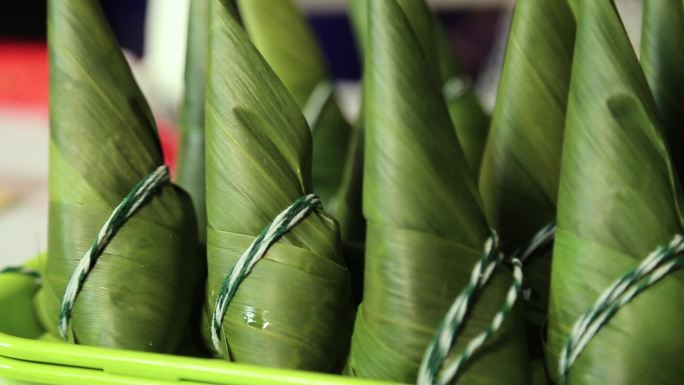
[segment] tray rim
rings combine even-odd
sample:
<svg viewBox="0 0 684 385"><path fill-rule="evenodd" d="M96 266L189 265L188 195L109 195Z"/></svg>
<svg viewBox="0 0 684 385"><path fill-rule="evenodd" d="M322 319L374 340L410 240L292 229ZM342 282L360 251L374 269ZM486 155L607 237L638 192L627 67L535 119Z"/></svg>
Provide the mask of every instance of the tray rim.
<svg viewBox="0 0 684 385"><path fill-rule="evenodd" d="M104 384L126 384L126 378L143 380L152 384L156 381L166 384L172 383L224 385L245 384L264 385L269 384L306 385L399 385L396 383L350 377L340 375L274 368L227 362L220 359L187 357L157 353L141 352L90 346L69 344L58 341L44 341L14 336L0 332L0 377L31 381L47 381L53 384L61 384L69 382L53 382L48 376L52 368L56 377L73 374L74 380L81 376L100 374ZM0 274L0 298L12 295L21 290L37 290L39 285L34 278L26 276L17 277L16 273ZM25 267L36 268L39 263L37 258L26 263ZM31 367L35 369L34 373L29 372ZM112 383L106 380L110 375ZM45 378L38 374L44 372Z"/></svg>

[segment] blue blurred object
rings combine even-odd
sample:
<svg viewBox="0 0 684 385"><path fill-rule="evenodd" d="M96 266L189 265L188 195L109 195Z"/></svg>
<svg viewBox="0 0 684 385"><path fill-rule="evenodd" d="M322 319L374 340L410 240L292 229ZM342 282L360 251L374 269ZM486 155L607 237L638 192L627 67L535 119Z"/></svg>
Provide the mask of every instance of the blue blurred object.
<svg viewBox="0 0 684 385"><path fill-rule="evenodd" d="M437 13L456 53L466 72L475 78L495 40L497 21L502 11L498 9L486 10L460 10ZM361 69L347 14L341 10L333 13L315 13L309 15L309 20L327 59L333 78L340 80L354 80L360 77ZM145 24L148 0L99 0L113 31L121 46L139 57L144 55ZM26 0L24 1L0 1L0 38L45 40L46 0Z"/></svg>
<svg viewBox="0 0 684 385"><path fill-rule="evenodd" d="M39 0L11 1L0 1L0 39L17 40L31 40L46 41L47 0ZM100 0L104 12L121 46L127 49L140 57L143 55L143 48L147 0Z"/></svg>
<svg viewBox="0 0 684 385"><path fill-rule="evenodd" d="M471 77L475 78L494 43L496 38L496 26L502 11L496 9L488 10L439 12L438 16L457 56L464 69ZM350 25L346 13L325 13L309 15L309 20L327 59L332 75L336 79L359 79L361 71L358 52L354 43Z"/></svg>
<svg viewBox="0 0 684 385"><path fill-rule="evenodd" d="M143 56L144 39L145 29L145 21L147 4L147 0L100 0L103 9L109 23L120 45L124 48L130 51L139 57Z"/></svg>
<svg viewBox="0 0 684 385"><path fill-rule="evenodd" d="M312 27L324 52L333 77L337 79L359 79L361 73L359 59L353 39L350 23L345 13L341 13L337 14L320 14L314 15L309 18Z"/></svg>

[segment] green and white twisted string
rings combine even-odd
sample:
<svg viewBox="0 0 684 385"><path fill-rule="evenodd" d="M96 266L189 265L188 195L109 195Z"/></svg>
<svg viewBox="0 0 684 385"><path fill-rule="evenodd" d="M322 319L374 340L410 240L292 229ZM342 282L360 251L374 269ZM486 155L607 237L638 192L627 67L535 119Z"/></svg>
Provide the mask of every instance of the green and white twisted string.
<svg viewBox="0 0 684 385"><path fill-rule="evenodd" d="M524 263L533 255L537 253L548 245L552 244L554 240L557 226L555 221L552 221L537 231L528 242L513 253L511 258L517 259ZM524 299L529 301L532 296L532 290L529 286L522 289Z"/></svg>
<svg viewBox="0 0 684 385"><path fill-rule="evenodd" d="M603 293L589 310L576 321L561 351L559 362L560 385L567 385L569 370L590 341L618 310L624 306L645 290L672 272L684 267L684 256L679 255L684 251L684 236L676 235L669 244L659 247L645 258L638 266L617 280L607 289Z"/></svg>
<svg viewBox="0 0 684 385"><path fill-rule="evenodd" d="M62 299L59 315L58 330L62 339L68 340L68 333L72 310L77 296L87 276L94 267L99 257L118 231L130 217L158 191L160 187L170 179L168 167L163 165L137 183L131 191L113 211L101 228L96 239L80 260L69 281Z"/></svg>
<svg viewBox="0 0 684 385"><path fill-rule="evenodd" d="M507 293L504 304L496 314L487 329L471 339L462 352L447 364L446 360L450 350L462 327L466 314L469 309L474 296L478 294L489 281L496 266L503 261L503 255L499 250L499 242L497 234L493 231L485 243L483 255L473 269L468 283L455 300L437 330L436 336L428 347L421 363L417 380L417 385L442 385L450 383L458 374L459 370L484 344L501 326L514 306L522 286L523 275L522 270L522 263L517 259L512 259L513 273L513 281Z"/></svg>
<svg viewBox="0 0 684 385"><path fill-rule="evenodd" d="M539 229L524 247L522 247L513 254L513 258L518 258L522 263L526 262L528 258L547 245L553 242L556 230L556 224L554 220L540 229Z"/></svg>
<svg viewBox="0 0 684 385"><path fill-rule="evenodd" d="M219 293L217 299L211 322L211 335L214 348L217 352L221 352L221 342L220 335L222 322L230 302L233 298L239 286L255 265L266 253L270 247L312 212L320 207L321 203L319 197L314 194L309 194L298 199L275 218L257 237L240 257L225 278Z"/></svg>

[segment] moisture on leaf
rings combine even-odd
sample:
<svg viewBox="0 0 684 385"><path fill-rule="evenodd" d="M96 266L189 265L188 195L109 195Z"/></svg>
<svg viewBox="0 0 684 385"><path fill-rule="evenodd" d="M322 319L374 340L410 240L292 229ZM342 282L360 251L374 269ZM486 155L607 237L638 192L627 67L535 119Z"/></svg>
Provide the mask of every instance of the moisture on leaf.
<svg viewBox="0 0 684 385"><path fill-rule="evenodd" d="M208 242L208 272L205 309L205 335L209 336L209 323L223 279L248 246L277 215L299 198L312 192L311 173L311 134L298 105L257 50L224 3L212 2L210 21L210 51L206 111ZM341 254L339 231L336 221L320 209L305 219L269 249L264 258L257 263L238 289L223 320L221 337L226 345L217 353L231 361L276 367L322 371L338 371L345 359L353 314L350 278Z"/></svg>

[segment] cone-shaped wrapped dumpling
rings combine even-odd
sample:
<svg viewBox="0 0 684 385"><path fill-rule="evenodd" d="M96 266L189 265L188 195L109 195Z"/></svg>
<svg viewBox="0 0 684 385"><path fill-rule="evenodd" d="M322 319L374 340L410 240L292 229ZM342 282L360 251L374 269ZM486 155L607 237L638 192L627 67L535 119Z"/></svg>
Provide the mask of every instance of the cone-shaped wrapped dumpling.
<svg viewBox="0 0 684 385"><path fill-rule="evenodd" d="M360 242L365 229L360 207L361 193L361 150L362 133L350 126L341 113L335 94L335 90L323 54L306 19L293 0L241 0L237 2L242 22L254 44L300 106L311 128L313 145L312 178L314 191L320 196L326 210L338 220L345 249L345 258L353 274L355 293L360 293L363 251Z"/></svg>
<svg viewBox="0 0 684 385"><path fill-rule="evenodd" d="M672 158L680 180L684 175L684 151L678 150L684 141L684 109L682 105L684 98L684 45L684 3L680 1L645 0L643 4L644 9L641 45L641 63L652 90L659 109L667 141L670 146Z"/></svg>
<svg viewBox="0 0 684 385"><path fill-rule="evenodd" d="M481 159L486 140L489 120L482 108L472 88L472 81L464 72L457 60L446 36L435 16L430 9L419 2L412 0L398 0L397 2L404 12L420 44L424 54L430 58L430 63L434 66L429 72L438 77L448 106L453 125L467 162L474 176L479 173ZM350 16L358 45L363 52L367 37L367 18L366 14L367 0L350 0Z"/></svg>
<svg viewBox="0 0 684 385"><path fill-rule="evenodd" d="M100 236L100 229L114 210L137 184L162 164L162 155L152 115L105 20L97 0L49 0L50 109L49 230L48 255L42 299L51 317L49 327L56 327L67 284L84 254ZM98 258L94 257L71 310L69 335L79 343L148 351L172 352L177 346L188 321L197 269L197 226L189 195L167 182L121 226Z"/></svg>
<svg viewBox="0 0 684 385"><path fill-rule="evenodd" d="M558 204L558 228L554 246L548 326L548 367L554 377L558 379L559 355L576 320L581 317L613 282L635 267L659 246L666 244L682 230L677 198L679 189L658 121L656 107L645 78L612 0L583 0L578 3L577 32L564 141ZM684 347L671 333L684 327L684 296L684 273L679 272L665 278L619 310L591 340L569 371L569 384L679 384L684 380L684 371L680 362Z"/></svg>
<svg viewBox="0 0 684 385"><path fill-rule="evenodd" d="M470 272L480 256L489 232L480 204L478 192L451 123L439 80L431 70L438 67L434 58L424 53L404 10L396 0L368 1L368 34L364 81L366 141L364 187L364 212L368 225L364 297L356 322L347 372L355 376L415 383L421 359L437 328L453 301L470 277ZM458 380L470 384L529 384L525 336L519 312L515 309L500 332L469 364ZM511 278L504 273L495 275L472 311L455 350L460 350L471 337L485 329L501 305ZM413 7L428 7L423 0L415 0Z"/></svg>
<svg viewBox="0 0 684 385"><path fill-rule="evenodd" d="M214 324L210 322L226 277L252 242L264 239L262 231L285 209L300 198L311 192L311 136L305 120L295 101L260 55L230 11L226 2L214 1L211 8L210 27L210 52L206 112L207 151L208 271L205 332L207 337ZM349 272L343 264L337 222L319 209L307 217L270 248L241 283L220 322L218 354L234 361L269 366L324 371L339 369L346 355L353 313Z"/></svg>

